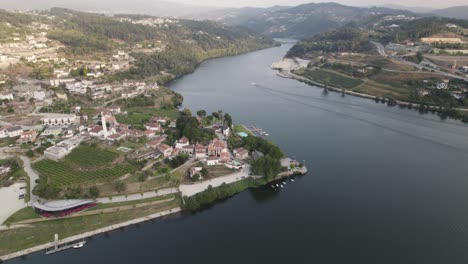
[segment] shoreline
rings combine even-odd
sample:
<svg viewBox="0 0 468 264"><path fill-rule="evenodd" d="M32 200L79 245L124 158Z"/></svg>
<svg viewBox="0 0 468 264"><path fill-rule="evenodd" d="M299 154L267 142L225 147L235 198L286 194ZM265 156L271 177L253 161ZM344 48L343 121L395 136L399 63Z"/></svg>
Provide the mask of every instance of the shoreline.
<svg viewBox="0 0 468 264"><path fill-rule="evenodd" d="M179 206L175 208L171 209L146 216L127 221L117 224L101 228L65 238L60 240L60 244L69 243L78 240L80 240L94 236L121 228L126 227L156 219L182 212L182 210ZM52 247L54 244L54 242L50 242L45 244L40 245L30 248L22 250L2 256L0 256L0 260L4 261L16 258L34 253Z"/></svg>
<svg viewBox="0 0 468 264"><path fill-rule="evenodd" d="M277 71L276 75L282 78L291 79L305 83L309 85L325 88L324 84L318 82L302 76L296 75L290 71L304 66L305 60L297 62L293 59L285 58L280 61L273 63L271 66L272 69ZM343 88L340 88L328 85L326 88L331 91L339 93L342 93L362 98L374 100L380 99L379 100L385 103L389 102L388 98L350 91ZM397 106L409 108L409 106L416 109L420 109L421 105L417 103L407 102L408 101L395 100ZM445 108L437 106L431 105L427 105L428 110L440 111ZM468 108L457 108L455 109L464 113L468 113Z"/></svg>

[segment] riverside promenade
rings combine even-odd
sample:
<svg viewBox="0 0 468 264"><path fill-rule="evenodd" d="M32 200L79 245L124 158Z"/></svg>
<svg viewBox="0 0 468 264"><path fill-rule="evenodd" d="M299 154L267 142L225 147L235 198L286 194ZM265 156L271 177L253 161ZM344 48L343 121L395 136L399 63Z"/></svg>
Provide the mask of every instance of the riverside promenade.
<svg viewBox="0 0 468 264"><path fill-rule="evenodd" d="M87 232L77 235L65 238L60 240L60 244L73 242L74 241L85 239L89 237L104 233L121 228L144 222L177 213L181 212L183 210L179 207L177 207L172 209L157 213L147 216L138 218L118 224L113 225L106 227L101 228L96 230ZM51 242L44 244L27 249L16 252L2 256L0 258L3 261L19 257L33 253L38 251L45 250L50 247L54 246L54 242Z"/></svg>

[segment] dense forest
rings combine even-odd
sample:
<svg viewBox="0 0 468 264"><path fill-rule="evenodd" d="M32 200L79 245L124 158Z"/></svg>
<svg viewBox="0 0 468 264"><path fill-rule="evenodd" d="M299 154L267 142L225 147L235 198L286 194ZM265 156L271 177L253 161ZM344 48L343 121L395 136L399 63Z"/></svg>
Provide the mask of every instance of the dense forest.
<svg viewBox="0 0 468 264"><path fill-rule="evenodd" d="M308 53L316 51L329 52L367 52L373 49L369 39L368 34L354 25L349 25L340 29L316 35L310 39L300 41L289 50L286 56L289 57L302 57Z"/></svg>
<svg viewBox="0 0 468 264"><path fill-rule="evenodd" d="M85 13L61 8L55 8L50 11L60 21L57 25L55 30L49 33L48 37L61 42L67 46L66 52L78 55L87 55L97 52L105 53L110 52L120 47L130 47L134 44L144 42L155 42L164 43L166 48L162 51L149 54L134 52L130 54L136 59L134 66L127 71L113 76L118 79L126 79L144 78L158 74L162 71L178 76L193 71L197 65L205 59L228 55L232 55L267 47L274 44L272 39L264 37L245 28L227 26L208 21L202 21L180 20L176 23L170 23L162 27L155 27L118 21L114 18L102 15ZM119 15L120 19L124 17L135 19L146 18L150 16L141 17L128 15Z"/></svg>
<svg viewBox="0 0 468 264"><path fill-rule="evenodd" d="M457 29L451 29L447 28L446 24L454 24L464 28L468 28L468 20L454 19L450 18L434 17L424 17L426 18L417 19L410 21L405 22L400 24L400 28L394 31L383 37L383 42L394 42L398 43L405 40L416 41L421 38L430 36L435 34L442 33L450 31L457 31Z"/></svg>

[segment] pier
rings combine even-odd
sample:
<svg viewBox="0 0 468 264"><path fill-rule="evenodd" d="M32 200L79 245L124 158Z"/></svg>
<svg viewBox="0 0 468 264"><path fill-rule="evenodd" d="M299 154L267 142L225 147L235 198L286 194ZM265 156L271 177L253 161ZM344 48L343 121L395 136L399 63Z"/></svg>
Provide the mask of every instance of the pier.
<svg viewBox="0 0 468 264"><path fill-rule="evenodd" d="M270 135L264 130L264 129L253 126L246 126L246 127L253 135L258 136L263 136L265 137Z"/></svg>
<svg viewBox="0 0 468 264"><path fill-rule="evenodd" d="M86 242L87 241L83 240L73 242L69 242L64 244L60 244L60 242L58 238L58 234L55 234L53 245L52 247L46 248L46 255L57 253L66 250L71 249L78 246L78 247L82 247Z"/></svg>

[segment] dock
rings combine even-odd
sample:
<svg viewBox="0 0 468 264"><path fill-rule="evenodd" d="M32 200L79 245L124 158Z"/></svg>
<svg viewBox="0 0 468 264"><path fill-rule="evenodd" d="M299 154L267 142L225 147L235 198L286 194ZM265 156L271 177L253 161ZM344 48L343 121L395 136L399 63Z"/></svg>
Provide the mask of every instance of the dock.
<svg viewBox="0 0 468 264"><path fill-rule="evenodd" d="M60 244L60 242L56 233L54 242L52 242L53 246L48 248L46 248L46 250L45 254L48 255L60 252L65 250L72 249L76 246L81 244L85 244L87 242L83 239L79 241L71 242L63 244Z"/></svg>
<svg viewBox="0 0 468 264"><path fill-rule="evenodd" d="M264 129L256 127L257 126L246 126L246 127L253 135L257 136L261 136L265 137L270 135L264 130Z"/></svg>

